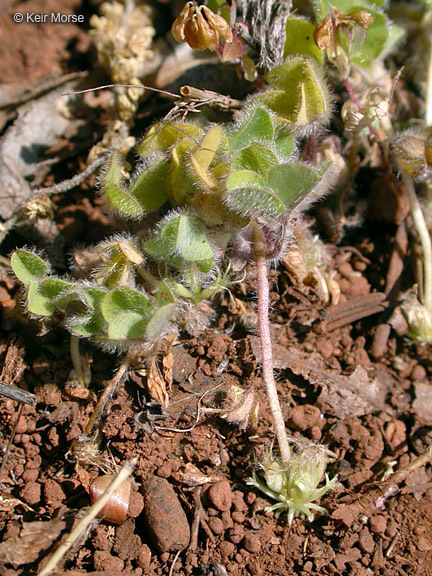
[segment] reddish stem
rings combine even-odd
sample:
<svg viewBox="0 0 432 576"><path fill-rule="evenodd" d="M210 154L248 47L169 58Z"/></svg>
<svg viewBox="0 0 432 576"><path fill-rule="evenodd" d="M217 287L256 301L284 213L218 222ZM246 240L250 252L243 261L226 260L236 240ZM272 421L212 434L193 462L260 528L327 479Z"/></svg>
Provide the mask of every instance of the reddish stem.
<svg viewBox="0 0 432 576"><path fill-rule="evenodd" d="M270 303L267 260L266 258L267 250L267 245L265 237L258 225L255 225L254 232L254 247L256 259L257 279L257 291L258 301L257 306L258 324L258 328L261 346L263 378L266 385L268 399L274 422L280 452L283 462L289 462L291 455L290 449L281 408L279 401L274 374L274 370L270 329L269 314Z"/></svg>

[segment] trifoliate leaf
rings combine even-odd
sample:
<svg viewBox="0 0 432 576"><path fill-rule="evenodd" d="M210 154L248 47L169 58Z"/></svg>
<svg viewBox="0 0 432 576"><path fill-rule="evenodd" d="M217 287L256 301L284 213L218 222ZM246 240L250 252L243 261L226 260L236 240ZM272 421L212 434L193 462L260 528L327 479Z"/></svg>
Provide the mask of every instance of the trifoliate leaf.
<svg viewBox="0 0 432 576"><path fill-rule="evenodd" d="M330 98L327 86L317 66L312 59L301 57L295 57L287 62L272 69L268 74L266 79L270 86L269 90L252 99L252 103L263 104L276 115L276 119L281 126L304 129L316 122L322 121L327 117L330 107Z"/></svg>

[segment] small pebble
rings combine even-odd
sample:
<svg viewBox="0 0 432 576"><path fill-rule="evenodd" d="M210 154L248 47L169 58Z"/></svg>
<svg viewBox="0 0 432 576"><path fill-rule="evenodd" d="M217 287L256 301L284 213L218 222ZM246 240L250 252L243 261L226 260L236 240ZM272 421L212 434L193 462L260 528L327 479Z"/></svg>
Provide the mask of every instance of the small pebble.
<svg viewBox="0 0 432 576"><path fill-rule="evenodd" d="M244 535L242 544L247 551L251 553L256 553L260 552L261 548L261 544L260 539L254 534L249 532Z"/></svg>
<svg viewBox="0 0 432 576"><path fill-rule="evenodd" d="M427 375L425 368L421 365L417 363L411 373L411 377L413 381L421 381L426 379Z"/></svg>
<svg viewBox="0 0 432 576"><path fill-rule="evenodd" d="M209 527L213 534L218 535L223 533L224 531L224 525L221 519L217 517L210 517L208 523Z"/></svg>
<svg viewBox="0 0 432 576"><path fill-rule="evenodd" d="M375 533L376 534L383 534L386 532L387 526L387 521L385 517L385 516L379 514L372 516L369 520L369 525L371 532ZM389 535L391 534L387 534L391 537L395 536L393 535L395 534Z"/></svg>
<svg viewBox="0 0 432 576"><path fill-rule="evenodd" d="M239 544L243 538L244 534L244 530L242 526L241 526L237 524L232 527L232 528L228 530L228 536L229 540L235 544Z"/></svg>
<svg viewBox="0 0 432 576"><path fill-rule="evenodd" d="M144 485L144 511L149 533L154 543L161 553L182 550L188 546L190 539L190 529L187 517L173 488L167 480L153 475Z"/></svg>
<svg viewBox="0 0 432 576"><path fill-rule="evenodd" d="M228 481L224 480L223 481L217 482L210 487L207 494L210 502L217 510L224 512L230 510L232 503L232 494L230 485Z"/></svg>
<svg viewBox="0 0 432 576"><path fill-rule="evenodd" d="M221 543L219 548L220 552L223 557L229 557L233 555L236 549L234 544L230 542L226 541L221 542Z"/></svg>

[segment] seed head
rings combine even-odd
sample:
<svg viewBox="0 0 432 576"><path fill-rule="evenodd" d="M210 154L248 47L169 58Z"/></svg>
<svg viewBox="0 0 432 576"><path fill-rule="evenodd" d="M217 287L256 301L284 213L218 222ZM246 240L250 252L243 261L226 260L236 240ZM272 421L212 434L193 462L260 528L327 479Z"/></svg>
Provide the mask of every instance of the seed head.
<svg viewBox="0 0 432 576"><path fill-rule="evenodd" d="M221 41L228 42L232 42L232 33L230 27L225 19L211 11L207 6L198 6L195 2L189 1L182 9L178 17L174 22L171 29L173 36L177 42L187 42L192 49L201 51L207 49L211 51L215 51Z"/></svg>

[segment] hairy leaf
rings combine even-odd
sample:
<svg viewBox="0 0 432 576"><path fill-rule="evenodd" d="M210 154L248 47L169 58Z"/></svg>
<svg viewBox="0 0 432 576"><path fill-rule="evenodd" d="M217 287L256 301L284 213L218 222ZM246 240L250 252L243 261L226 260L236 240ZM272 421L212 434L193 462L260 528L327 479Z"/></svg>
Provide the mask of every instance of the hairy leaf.
<svg viewBox="0 0 432 576"><path fill-rule="evenodd" d="M43 316L50 317L54 312L54 306L50 298L47 296L42 288L40 280L32 280L30 284L28 289L27 302L27 308L29 312L35 314L39 316Z"/></svg>
<svg viewBox="0 0 432 576"><path fill-rule="evenodd" d="M164 158L159 158L138 175L130 189L130 194L137 199L139 203L145 211L154 211L160 208L168 200L170 189L170 176L169 165Z"/></svg>
<svg viewBox="0 0 432 576"><path fill-rule="evenodd" d="M274 135L274 127L270 113L265 109L261 107L257 107L254 111L249 112L236 123L231 129L229 133L229 146L231 151L239 150L248 146L253 142L261 142L266 143L272 140Z"/></svg>
<svg viewBox="0 0 432 576"><path fill-rule="evenodd" d="M14 273L21 282L26 285L29 286L33 280L41 278L48 272L49 266L44 260L32 252L22 249L18 249L12 255L10 261Z"/></svg>
<svg viewBox="0 0 432 576"><path fill-rule="evenodd" d="M297 55L307 56L311 56L316 59L319 64L323 65L324 61L323 53L317 46L314 41L313 35L315 27L311 22L291 15L286 22L286 38L284 48L284 58Z"/></svg>
<svg viewBox="0 0 432 576"><path fill-rule="evenodd" d="M270 171L268 177L268 182L269 186L284 205L287 210L294 207L301 199L307 195L320 180L320 176L315 170L304 164L296 162L279 165Z"/></svg>
<svg viewBox="0 0 432 576"><path fill-rule="evenodd" d="M136 198L131 195L125 188L122 182L121 163L120 154L114 153L109 160L107 166L107 170L102 179L102 189L110 207L124 217L134 219L140 218L144 214L144 210Z"/></svg>
<svg viewBox="0 0 432 576"><path fill-rule="evenodd" d="M231 171L242 170L249 170L264 177L270 169L278 164L278 159L275 153L268 147L262 144L256 142L251 144L246 148L242 149L235 157L231 164Z"/></svg>
<svg viewBox="0 0 432 576"><path fill-rule="evenodd" d="M153 313L153 308L149 299L144 293L123 286L119 288L115 288L109 291L102 300L101 305L102 314L106 321L110 322L118 315L128 311L137 313L147 322L151 317Z"/></svg>
<svg viewBox="0 0 432 576"><path fill-rule="evenodd" d="M107 336L109 341L110 340L127 345L131 345L134 341L143 339L146 322L142 315L136 312L124 312L119 314L118 314L109 322Z"/></svg>

